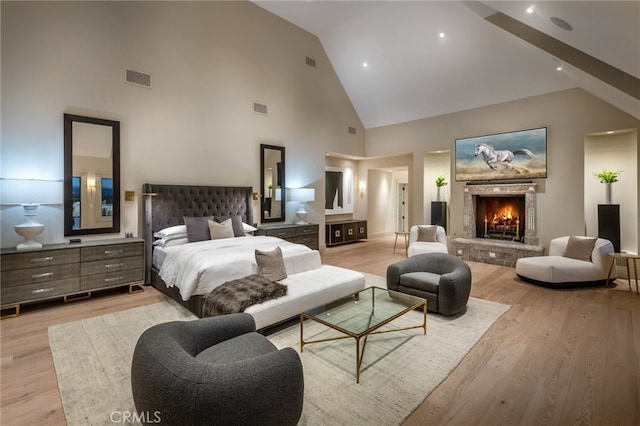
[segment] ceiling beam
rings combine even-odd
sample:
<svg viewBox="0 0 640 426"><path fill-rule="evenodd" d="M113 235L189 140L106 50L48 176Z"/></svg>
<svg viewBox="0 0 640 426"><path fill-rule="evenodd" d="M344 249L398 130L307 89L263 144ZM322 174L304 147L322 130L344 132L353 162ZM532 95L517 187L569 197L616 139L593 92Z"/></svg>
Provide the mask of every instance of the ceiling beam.
<svg viewBox="0 0 640 426"><path fill-rule="evenodd" d="M574 66L640 101L640 79L608 64L573 47L554 38L500 12L486 16L484 19L493 24L529 43L547 52L553 56Z"/></svg>

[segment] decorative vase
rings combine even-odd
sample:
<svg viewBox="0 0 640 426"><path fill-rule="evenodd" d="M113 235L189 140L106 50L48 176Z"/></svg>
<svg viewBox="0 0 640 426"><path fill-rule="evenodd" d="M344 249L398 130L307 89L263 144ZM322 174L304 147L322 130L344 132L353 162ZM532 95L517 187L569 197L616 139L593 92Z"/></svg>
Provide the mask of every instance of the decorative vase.
<svg viewBox="0 0 640 426"><path fill-rule="evenodd" d="M437 201L441 201L441 188L439 185L437 188Z"/></svg>
<svg viewBox="0 0 640 426"><path fill-rule="evenodd" d="M612 183L605 183L606 191L606 204L612 204Z"/></svg>

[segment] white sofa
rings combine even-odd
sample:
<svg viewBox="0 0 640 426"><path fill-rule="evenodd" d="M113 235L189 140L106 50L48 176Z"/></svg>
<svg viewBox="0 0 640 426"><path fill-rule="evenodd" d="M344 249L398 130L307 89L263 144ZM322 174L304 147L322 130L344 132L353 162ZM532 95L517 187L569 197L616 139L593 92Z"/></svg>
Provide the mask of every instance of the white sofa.
<svg viewBox="0 0 640 426"><path fill-rule="evenodd" d="M429 253L448 253L448 249L446 233L445 229L441 226L437 226L436 236L437 242L430 242L418 241L418 229L419 225L415 225L410 228L408 253L408 258L418 254Z"/></svg>
<svg viewBox="0 0 640 426"><path fill-rule="evenodd" d="M351 295L365 288L365 276L360 272L330 265L322 265L319 251L311 252L284 258L288 277L280 281L288 287L287 295L248 307L244 312L251 314L255 320L257 330L297 316L302 312L334 301Z"/></svg>
<svg viewBox="0 0 640 426"><path fill-rule="evenodd" d="M597 285L606 285L608 280L616 277L616 272L614 267L610 277L607 277L613 259L606 254L615 252L612 243L606 239L598 238L591 253L590 261L581 260L564 256L570 237L566 236L551 240L548 255L523 258L518 259L515 267L517 276L525 281L551 288L567 288Z"/></svg>

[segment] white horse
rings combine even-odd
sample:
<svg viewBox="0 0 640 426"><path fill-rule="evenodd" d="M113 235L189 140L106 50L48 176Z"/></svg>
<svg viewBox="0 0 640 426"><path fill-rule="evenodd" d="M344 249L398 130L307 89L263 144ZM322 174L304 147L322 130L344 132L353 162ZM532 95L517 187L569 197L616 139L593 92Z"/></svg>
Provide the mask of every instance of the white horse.
<svg viewBox="0 0 640 426"><path fill-rule="evenodd" d="M531 151L527 149L519 149L515 151L503 150L496 150L491 146L484 144L478 144L475 148L475 156L482 154L484 160L490 168L497 171L496 163L503 163L510 168L512 167L511 163L516 155L525 155L529 158L534 158L535 154Z"/></svg>

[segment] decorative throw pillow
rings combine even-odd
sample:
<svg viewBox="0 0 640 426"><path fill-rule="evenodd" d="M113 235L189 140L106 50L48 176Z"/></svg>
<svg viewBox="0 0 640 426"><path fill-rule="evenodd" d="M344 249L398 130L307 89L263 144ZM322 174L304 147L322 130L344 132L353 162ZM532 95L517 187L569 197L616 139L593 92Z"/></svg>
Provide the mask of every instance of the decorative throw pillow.
<svg viewBox="0 0 640 426"><path fill-rule="evenodd" d="M234 234L231 219L228 219L221 223L210 220L208 222L209 229L211 240L227 238L233 238Z"/></svg>
<svg viewBox="0 0 640 426"><path fill-rule="evenodd" d="M595 245L597 238L583 237L570 236L566 247L563 256L575 259L580 260L591 262L591 255Z"/></svg>
<svg viewBox="0 0 640 426"><path fill-rule="evenodd" d="M229 219L231 219L233 230L234 237L240 237L245 235L243 228L242 219L241 215L234 215L229 217L220 217L216 216L215 219L217 222L221 223Z"/></svg>
<svg viewBox="0 0 640 426"><path fill-rule="evenodd" d="M257 273L262 276L272 281L276 281L281 280L287 277L286 269L283 258L282 252L280 247L276 247L274 250L268 251L255 250L255 255L257 266Z"/></svg>
<svg viewBox="0 0 640 426"><path fill-rule="evenodd" d="M193 242L209 240L211 239L208 223L209 220L214 220L213 216L201 217L187 217L183 217L186 227L187 231L187 235L189 242Z"/></svg>
<svg viewBox="0 0 640 426"><path fill-rule="evenodd" d="M417 241L430 242L437 242L437 225L418 225L418 234Z"/></svg>

